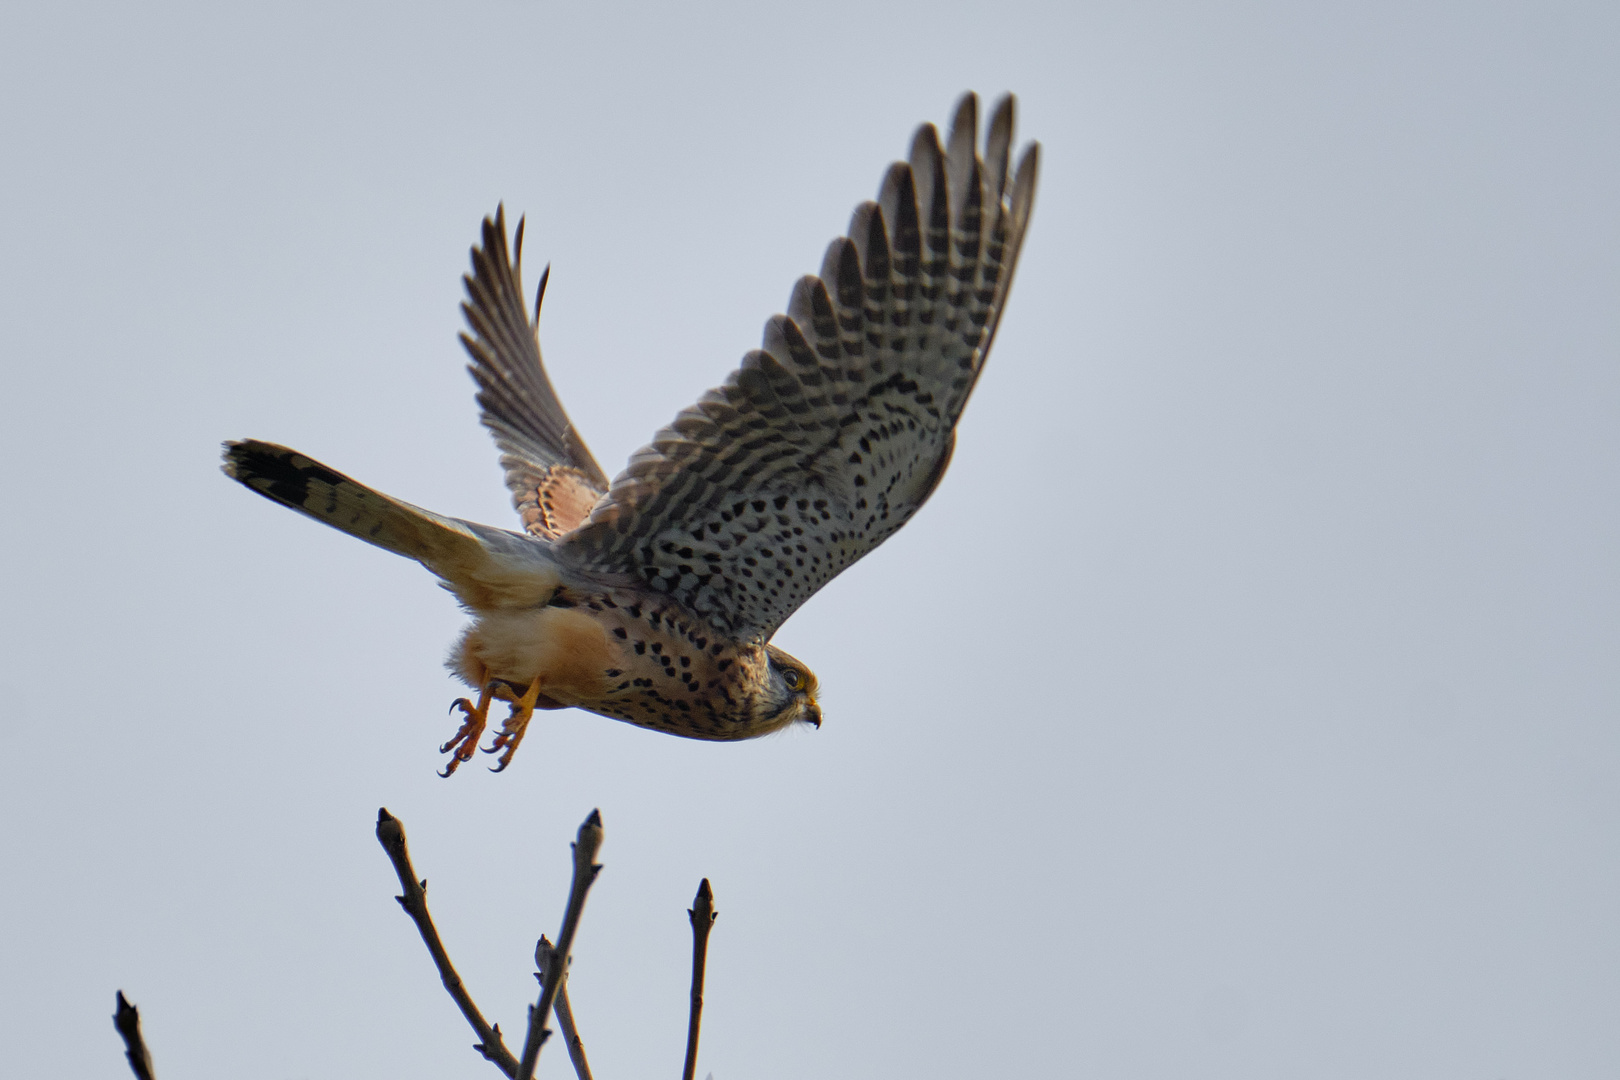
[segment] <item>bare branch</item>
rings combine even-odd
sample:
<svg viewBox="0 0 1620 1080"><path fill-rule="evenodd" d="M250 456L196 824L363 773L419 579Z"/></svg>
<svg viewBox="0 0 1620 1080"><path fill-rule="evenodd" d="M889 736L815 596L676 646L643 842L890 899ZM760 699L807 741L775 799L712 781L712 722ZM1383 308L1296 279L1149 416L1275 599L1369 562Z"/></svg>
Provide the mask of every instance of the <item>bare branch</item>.
<svg viewBox="0 0 1620 1080"><path fill-rule="evenodd" d="M570 895L555 951L559 959L556 963L546 965L545 977L539 1003L530 1009L528 1029L521 1062L515 1080L532 1080L540 1049L550 1032L545 1025L570 958L572 944L588 891L602 867L594 861L603 839L603 829L599 811L594 809L579 829L573 848L574 866Z"/></svg>
<svg viewBox="0 0 1620 1080"><path fill-rule="evenodd" d="M567 986L567 970L565 969L558 987L554 1007L554 1012L572 1062L579 1080L592 1080L583 1045L573 1018ZM543 935L537 944L535 958L538 969L537 977L543 984L546 972L551 964L557 962L557 952L548 939Z"/></svg>
<svg viewBox="0 0 1620 1080"><path fill-rule="evenodd" d="M712 926L717 914L713 906L713 897L709 879L701 880L692 908L688 912L693 932L693 952L689 1023L683 1080L694 1080L698 1048L705 976L707 943Z"/></svg>
<svg viewBox="0 0 1620 1080"><path fill-rule="evenodd" d="M489 1025L469 994L447 955L427 908L425 895L427 882L417 878L409 856L402 823L384 808L379 810L376 835L391 861L405 893L395 898L414 922L435 963L444 986L480 1039L473 1048L498 1067L508 1077L516 1076L519 1064L505 1046L498 1025Z"/></svg>
<svg viewBox="0 0 1620 1080"><path fill-rule="evenodd" d="M154 1080L154 1073L149 1052L144 1042L141 1031L138 1009L127 1000L120 989L117 993L114 1019L115 1027L126 1045L126 1057L137 1080Z"/></svg>

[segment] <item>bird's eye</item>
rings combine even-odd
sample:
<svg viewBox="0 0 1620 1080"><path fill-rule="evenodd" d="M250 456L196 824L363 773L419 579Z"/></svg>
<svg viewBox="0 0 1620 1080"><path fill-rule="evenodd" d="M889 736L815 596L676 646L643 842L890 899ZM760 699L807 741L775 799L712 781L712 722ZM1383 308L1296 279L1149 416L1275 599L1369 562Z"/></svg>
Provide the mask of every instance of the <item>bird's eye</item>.
<svg viewBox="0 0 1620 1080"><path fill-rule="evenodd" d="M800 672L791 668L783 669L783 678L786 685L790 690L798 690L804 681Z"/></svg>

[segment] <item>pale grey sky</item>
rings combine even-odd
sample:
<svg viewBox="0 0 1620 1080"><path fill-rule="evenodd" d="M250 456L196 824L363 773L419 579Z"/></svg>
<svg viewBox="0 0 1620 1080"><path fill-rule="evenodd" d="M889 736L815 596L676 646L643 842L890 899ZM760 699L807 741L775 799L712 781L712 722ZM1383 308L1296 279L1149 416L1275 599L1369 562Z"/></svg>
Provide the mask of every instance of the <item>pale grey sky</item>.
<svg viewBox="0 0 1620 1080"><path fill-rule="evenodd" d="M701 1069L719 1080L1011 1076L1577 1080L1620 1073L1620 506L1620 10L1612 4L1405 3L752 5L600 9L532 3L113 4L65 2L0 9L0 491L11 580L0 615L0 927L0 1049L8 1076L123 1076L110 1014L117 987L141 1005L162 1077L490 1077L405 917L371 827L379 804L403 818L449 947L491 1018L520 1031L534 939L561 916L572 830L599 805L608 841L575 956L574 1007L601 1078L675 1075L683 1042L691 893L709 875L718 902ZM455 687L439 664L461 618L423 570L255 499L217 472L219 440L247 435L291 444L412 503L500 525L514 521L457 347L459 275L485 212L527 213L531 276L552 262L542 345L562 396L608 471L734 365L924 119L941 123L966 88L1021 95L1021 135L1044 143L1041 189L1009 310L939 494L909 527L814 599L777 637L821 676L826 726L740 746L689 743L575 712L544 715L508 774L435 777ZM571 1075L555 1046L541 1075Z"/></svg>

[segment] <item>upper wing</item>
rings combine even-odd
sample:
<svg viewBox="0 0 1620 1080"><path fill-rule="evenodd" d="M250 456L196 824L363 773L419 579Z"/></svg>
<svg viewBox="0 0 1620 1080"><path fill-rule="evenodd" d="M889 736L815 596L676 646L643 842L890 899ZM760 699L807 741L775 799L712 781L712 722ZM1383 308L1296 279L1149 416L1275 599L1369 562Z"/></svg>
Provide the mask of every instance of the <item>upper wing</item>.
<svg viewBox="0 0 1620 1080"><path fill-rule="evenodd" d="M524 223L520 220L509 257L503 206L492 219L484 218L481 246L471 249L472 272L463 278L468 298L461 306L472 333L463 333L460 340L473 360L468 369L479 387L477 395L482 420L496 442L515 505L528 533L552 540L580 524L608 485L607 478L568 418L544 370L538 342L538 318L550 267L542 274L531 323L524 303L520 267Z"/></svg>
<svg viewBox="0 0 1620 1080"><path fill-rule="evenodd" d="M929 496L949 461L956 423L982 368L1005 302L1031 209L1038 165L1038 146L1027 147L1013 177L1008 170L1015 103L1006 96L993 112L983 157L976 152L977 98L968 93L957 108L946 150L931 124L917 130L908 163L891 165L877 201L856 208L848 236L831 242L820 277L806 276L794 288L788 312L767 322L762 349L750 352L722 387L710 391L633 456L583 526L560 540L557 556L591 573L632 573L730 634L766 640L811 594L902 526Z"/></svg>

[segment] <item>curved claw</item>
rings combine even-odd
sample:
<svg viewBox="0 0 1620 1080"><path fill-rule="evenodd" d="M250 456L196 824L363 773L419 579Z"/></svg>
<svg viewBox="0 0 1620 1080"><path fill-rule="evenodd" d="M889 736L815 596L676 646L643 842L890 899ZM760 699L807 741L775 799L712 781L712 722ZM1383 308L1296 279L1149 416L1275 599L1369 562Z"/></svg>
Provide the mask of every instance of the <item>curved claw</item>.
<svg viewBox="0 0 1620 1080"><path fill-rule="evenodd" d="M462 762L470 759L471 755L465 752L465 747L458 748L444 769L437 774L446 779L453 774ZM451 748L456 746L458 741L464 741L458 738L440 748L441 753L449 752Z"/></svg>
<svg viewBox="0 0 1620 1080"><path fill-rule="evenodd" d="M476 706L467 698L456 699L451 705L449 711L452 715L459 708L466 717L452 739L440 746L439 753L453 753L452 758L438 775L447 778L453 774L461 763L470 760L485 727L489 703L492 693L491 688L485 687Z"/></svg>
<svg viewBox="0 0 1620 1080"><path fill-rule="evenodd" d="M501 753L501 758L491 771L500 773L507 767L524 735L540 696L540 678L536 677L524 693L518 695L502 684L495 692L496 696L510 703L510 715L488 748L480 748L490 754Z"/></svg>

